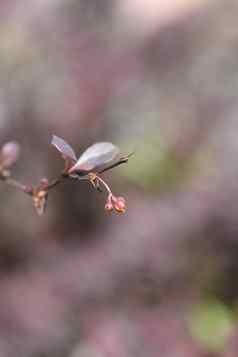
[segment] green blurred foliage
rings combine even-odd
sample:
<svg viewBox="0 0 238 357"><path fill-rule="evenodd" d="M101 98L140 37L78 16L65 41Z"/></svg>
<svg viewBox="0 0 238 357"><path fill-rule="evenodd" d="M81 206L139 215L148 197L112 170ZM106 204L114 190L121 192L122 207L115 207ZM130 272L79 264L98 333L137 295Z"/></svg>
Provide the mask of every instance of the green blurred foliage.
<svg viewBox="0 0 238 357"><path fill-rule="evenodd" d="M217 352L223 350L226 344L227 340L231 333L234 326L235 319L235 315L231 308L230 308L220 301L215 299L210 299L195 305L192 309L189 321L189 325L190 331L195 340L203 347L212 351Z"/></svg>
<svg viewBox="0 0 238 357"><path fill-rule="evenodd" d="M172 152L162 144L158 135L155 137L151 134L144 137L144 141L137 146L132 157L130 159L129 165L121 167L120 173L133 184L146 190L153 191L164 191L174 189L184 180L190 177L193 171L190 161L186 161L178 160Z"/></svg>

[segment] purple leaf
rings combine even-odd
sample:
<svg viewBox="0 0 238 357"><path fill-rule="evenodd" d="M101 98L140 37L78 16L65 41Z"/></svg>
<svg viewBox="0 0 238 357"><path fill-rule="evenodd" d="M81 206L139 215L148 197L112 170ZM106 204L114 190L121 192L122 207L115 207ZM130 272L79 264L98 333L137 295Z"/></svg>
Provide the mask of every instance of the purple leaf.
<svg viewBox="0 0 238 357"><path fill-rule="evenodd" d="M61 138L56 136L57 135L53 135L52 138L51 143L62 155L64 159L69 159L76 163L77 159L77 158L74 151L70 145L65 141Z"/></svg>
<svg viewBox="0 0 238 357"><path fill-rule="evenodd" d="M105 142L101 142L92 145L81 155L79 159L76 163L70 170L71 173L79 171L87 171L96 170L105 166L106 165L111 163L118 158L119 152L119 151L118 147L117 147L111 143Z"/></svg>

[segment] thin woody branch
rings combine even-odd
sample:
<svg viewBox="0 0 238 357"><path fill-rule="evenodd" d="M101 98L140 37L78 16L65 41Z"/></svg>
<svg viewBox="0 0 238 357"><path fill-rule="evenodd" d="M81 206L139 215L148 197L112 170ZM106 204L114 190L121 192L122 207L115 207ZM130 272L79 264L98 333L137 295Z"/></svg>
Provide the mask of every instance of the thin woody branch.
<svg viewBox="0 0 238 357"><path fill-rule="evenodd" d="M124 213L126 208L125 198L115 196L107 183L98 175L108 170L127 162L129 158L132 154L122 157L118 157L119 153L119 149L111 143L104 142L95 144L91 146L82 154L78 160L71 146L62 139L56 136L53 136L51 143L61 154L65 164L64 169L58 177L50 181L46 178L42 178L39 184L35 186L23 184L17 180L11 177L11 168L15 163L19 157L20 147L16 142L10 142L5 144L0 151L0 180L10 186L15 188L32 197L33 203L36 210L39 215L43 214L46 207L49 191L57 186L67 179L80 180L88 180L98 191L102 192L100 185L103 185L107 192L107 200L105 206L105 211L112 211L114 210L119 213Z"/></svg>
<svg viewBox="0 0 238 357"><path fill-rule="evenodd" d="M22 191L27 194L30 194L30 190L29 187L14 179L10 177L3 180L6 184Z"/></svg>

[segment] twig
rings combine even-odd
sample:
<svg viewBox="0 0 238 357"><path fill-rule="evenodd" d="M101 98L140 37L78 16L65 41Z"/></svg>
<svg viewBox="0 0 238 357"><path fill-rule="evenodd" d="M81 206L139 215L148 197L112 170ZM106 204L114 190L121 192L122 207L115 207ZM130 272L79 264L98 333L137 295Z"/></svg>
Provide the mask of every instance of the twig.
<svg viewBox="0 0 238 357"><path fill-rule="evenodd" d="M19 189L24 192L28 194L30 194L30 190L27 189L29 188L25 185L16 180L11 178L11 177L4 179L3 181L7 184L18 189Z"/></svg>

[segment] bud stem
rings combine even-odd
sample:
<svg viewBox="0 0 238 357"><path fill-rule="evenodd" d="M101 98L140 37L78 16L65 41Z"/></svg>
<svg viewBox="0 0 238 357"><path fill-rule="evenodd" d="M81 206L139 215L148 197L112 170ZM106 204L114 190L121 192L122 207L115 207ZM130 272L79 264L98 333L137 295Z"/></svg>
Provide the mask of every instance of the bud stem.
<svg viewBox="0 0 238 357"><path fill-rule="evenodd" d="M95 174L93 174L93 181L97 180L101 183L102 183L105 188L109 194L110 195L112 195L112 192L109 186L108 185L102 178Z"/></svg>

